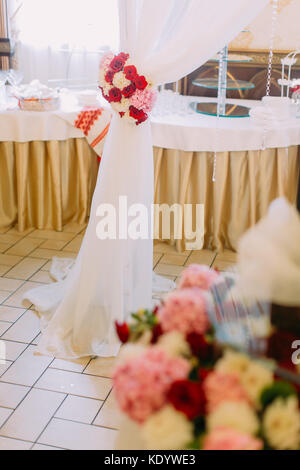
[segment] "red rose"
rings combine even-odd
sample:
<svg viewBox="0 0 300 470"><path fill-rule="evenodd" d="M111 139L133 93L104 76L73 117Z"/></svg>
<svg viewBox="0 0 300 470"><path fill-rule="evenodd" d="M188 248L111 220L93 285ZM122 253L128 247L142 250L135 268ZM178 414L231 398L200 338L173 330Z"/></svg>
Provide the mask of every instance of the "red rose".
<svg viewBox="0 0 300 470"><path fill-rule="evenodd" d="M134 80L138 75L136 67L133 65L128 66L124 67L124 72L126 79L130 80Z"/></svg>
<svg viewBox="0 0 300 470"><path fill-rule="evenodd" d="M129 111L130 117L131 117L137 120L136 125L138 125L147 120L148 116L143 110L140 110L134 107L135 106L130 106Z"/></svg>
<svg viewBox="0 0 300 470"><path fill-rule="evenodd" d="M120 117L122 118L125 114L125 112L119 112Z"/></svg>
<svg viewBox="0 0 300 470"><path fill-rule="evenodd" d="M129 57L129 54L127 54L122 52L116 57L118 57L126 62Z"/></svg>
<svg viewBox="0 0 300 470"><path fill-rule="evenodd" d="M125 323L121 324L115 321L116 331L119 338L122 343L126 343L128 340L130 335L130 331L129 326Z"/></svg>
<svg viewBox="0 0 300 470"><path fill-rule="evenodd" d="M110 103L113 102L120 102L122 98L122 95L121 90L115 87L116 88L112 88L109 92L109 96L108 100Z"/></svg>
<svg viewBox="0 0 300 470"><path fill-rule="evenodd" d="M116 73L121 71L122 70L127 59L126 60L123 56L117 55L119 56L115 56L112 60L110 64L110 68Z"/></svg>
<svg viewBox="0 0 300 470"><path fill-rule="evenodd" d="M115 73L111 70L110 70L106 73L105 77L105 81L110 84L114 83L113 82L113 80Z"/></svg>
<svg viewBox="0 0 300 470"><path fill-rule="evenodd" d="M126 87L122 90L122 94L123 94L125 98L130 98L134 93L136 89L136 87L134 83L132 82L131 84Z"/></svg>
<svg viewBox="0 0 300 470"><path fill-rule="evenodd" d="M159 338L163 335L163 331L161 326L160 324L156 324L152 330L152 335L151 342L152 344L156 344Z"/></svg>
<svg viewBox="0 0 300 470"><path fill-rule="evenodd" d="M197 333L191 333L187 335L186 339L190 346L193 355L197 356L200 360L204 361L207 360L212 359L213 355L213 346L212 344L207 342L205 336Z"/></svg>
<svg viewBox="0 0 300 470"><path fill-rule="evenodd" d="M102 93L103 98L107 100L108 101L109 101L109 97L107 95L106 96L102 87L99 87Z"/></svg>
<svg viewBox="0 0 300 470"><path fill-rule="evenodd" d="M204 415L205 411L206 401L204 392L202 387L199 382L194 382L187 380L180 380L174 382L171 387L168 393L168 397L169 402L173 405L175 409L185 414L188 419L193 419L200 415Z"/></svg>
<svg viewBox="0 0 300 470"><path fill-rule="evenodd" d="M136 88L142 91L143 90L147 87L148 83L145 77L143 76L136 76L133 80L136 86Z"/></svg>

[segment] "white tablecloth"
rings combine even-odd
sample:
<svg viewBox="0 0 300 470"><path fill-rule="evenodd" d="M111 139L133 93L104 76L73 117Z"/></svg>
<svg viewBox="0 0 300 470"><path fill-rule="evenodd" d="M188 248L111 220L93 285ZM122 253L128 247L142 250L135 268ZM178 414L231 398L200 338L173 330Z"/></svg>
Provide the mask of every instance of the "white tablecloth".
<svg viewBox="0 0 300 470"><path fill-rule="evenodd" d="M174 114L160 117L156 116L152 118L153 146L188 151L231 151L258 150L262 148L264 129L254 125L249 118L217 118L194 113L182 116ZM66 113L80 112L80 108L63 99L61 110L52 112L31 112L21 111L16 108L0 112L0 141L8 141L23 142L39 140L45 141L50 140L65 140L71 138L84 137L82 131L74 127L65 120ZM266 146L270 148L279 148L294 145L300 145L300 119L294 119L285 124L268 131L266 138ZM260 102L241 100L229 100L250 107L257 106ZM186 97L187 101L209 101L212 99L206 98Z"/></svg>

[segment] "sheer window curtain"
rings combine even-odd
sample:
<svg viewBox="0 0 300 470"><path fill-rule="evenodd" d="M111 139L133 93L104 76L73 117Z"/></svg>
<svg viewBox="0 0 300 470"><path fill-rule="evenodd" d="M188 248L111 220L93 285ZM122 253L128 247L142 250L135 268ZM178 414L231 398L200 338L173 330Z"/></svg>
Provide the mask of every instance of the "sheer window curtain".
<svg viewBox="0 0 300 470"><path fill-rule="evenodd" d="M118 9L117 0L84 0L28 0L11 0L10 15L12 19L12 27L18 39L18 67L22 72L26 83L34 79L38 79L45 84L50 80L64 80L69 79L84 83L97 84L99 64L103 51L110 49L117 49L119 40L118 19Z"/></svg>
<svg viewBox="0 0 300 470"><path fill-rule="evenodd" d="M129 313L140 308L151 307L152 285L152 258L153 244L150 237L137 240L122 238L100 240L97 235L101 204L113 205L118 215L120 196L126 196L128 208L134 204L147 210L150 217L153 200L153 159L151 129L149 121L138 127L129 124L115 114L112 121L105 145L102 161L93 200L89 224L75 265L65 283L41 287L28 292L25 296L38 310L46 315L47 325L39 345L39 351L45 354L54 353L57 357L70 358L90 355L115 356L119 349L119 342L115 334L114 321L124 321ZM119 0L120 26L120 49L131 54L133 62L137 65L140 72L149 75L156 84L175 81L197 68L219 50L250 22L269 1L267 0L140 0Z"/></svg>
<svg viewBox="0 0 300 470"><path fill-rule="evenodd" d="M0 0L0 37L4 38L8 37L7 18L7 9L6 0ZM6 57L0 57L0 69L4 70L8 70L9 68L9 59Z"/></svg>

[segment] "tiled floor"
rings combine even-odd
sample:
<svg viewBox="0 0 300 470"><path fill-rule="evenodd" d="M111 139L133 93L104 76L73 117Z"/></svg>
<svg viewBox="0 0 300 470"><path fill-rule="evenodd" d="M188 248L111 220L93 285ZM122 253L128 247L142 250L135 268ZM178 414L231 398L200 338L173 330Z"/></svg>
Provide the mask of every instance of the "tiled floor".
<svg viewBox="0 0 300 470"><path fill-rule="evenodd" d="M6 360L0 360L0 449L24 449L40 450L63 449L113 449L118 427L118 416L111 388L111 371L115 360L110 358L84 359L76 361L66 361L35 355L36 345L39 338L39 321L33 311L22 306L21 299L23 292L40 284L52 282L49 273L51 256L75 257L80 247L85 228L69 224L60 232L33 229L21 234L14 229L0 232L0 346L5 344L5 354ZM217 267L221 270L226 270L237 260L234 253L226 251L221 254L209 251L177 253L174 248L162 243L156 243L154 249L154 268L156 272L175 281L186 266L192 263L199 263ZM0 359L3 355L4 351L0 348Z"/></svg>

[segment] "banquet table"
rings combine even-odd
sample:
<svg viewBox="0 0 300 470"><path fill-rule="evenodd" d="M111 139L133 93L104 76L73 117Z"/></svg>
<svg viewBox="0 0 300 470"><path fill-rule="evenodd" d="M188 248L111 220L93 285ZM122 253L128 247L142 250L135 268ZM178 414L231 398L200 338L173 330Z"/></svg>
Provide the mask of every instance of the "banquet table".
<svg viewBox="0 0 300 470"><path fill-rule="evenodd" d="M152 119L152 128L154 151L155 183L155 204L203 204L204 212L203 247L236 249L240 235L260 219L266 212L271 201L278 196L285 196L292 202L296 201L299 169L300 119L292 119L287 123L266 131L252 122L250 118L220 118L187 112L183 115L173 112L163 115L155 113ZM57 112L31 112L21 111L13 107L0 113L0 229L17 223L21 232L30 226L38 228L61 230L64 224L71 221L81 223L88 217L91 200L97 176L98 166L97 157L85 139L83 132L70 124L65 117L81 109L68 97ZM180 251L186 248L186 239L176 240L172 231L171 240ZM249 107L257 106L260 102L240 100L230 100ZM209 101L209 98L185 97L186 104L195 101ZM212 181L215 151L216 153L216 182ZM262 150L264 136L266 149Z"/></svg>

